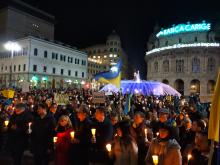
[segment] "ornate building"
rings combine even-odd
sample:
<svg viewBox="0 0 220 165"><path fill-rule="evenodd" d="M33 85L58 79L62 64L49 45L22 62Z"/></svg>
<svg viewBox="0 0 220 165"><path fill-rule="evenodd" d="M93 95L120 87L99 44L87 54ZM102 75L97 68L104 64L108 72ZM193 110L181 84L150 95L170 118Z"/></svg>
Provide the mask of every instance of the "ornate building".
<svg viewBox="0 0 220 165"><path fill-rule="evenodd" d="M88 55L88 72L87 70L88 75L88 79L92 80L94 75L100 72L102 72L110 69L111 66L116 64L119 59L122 59L123 64L122 69L122 79L124 79L128 77L127 69L128 63L128 58L125 52L121 46L121 42L120 38L116 33L114 30L109 36L108 36L105 44L100 44L91 46L83 49Z"/></svg>
<svg viewBox="0 0 220 165"><path fill-rule="evenodd" d="M155 26L154 31L151 35L147 44L148 51L146 53L145 60L147 64L147 80L153 80L160 81L170 85L177 89L181 94L188 95L195 93L200 94L201 97L209 97L213 93L218 71L220 64L220 58L219 29L216 24L206 23L204 20L202 23L192 24L188 22L185 24L173 25L171 28L159 30L159 26Z"/></svg>

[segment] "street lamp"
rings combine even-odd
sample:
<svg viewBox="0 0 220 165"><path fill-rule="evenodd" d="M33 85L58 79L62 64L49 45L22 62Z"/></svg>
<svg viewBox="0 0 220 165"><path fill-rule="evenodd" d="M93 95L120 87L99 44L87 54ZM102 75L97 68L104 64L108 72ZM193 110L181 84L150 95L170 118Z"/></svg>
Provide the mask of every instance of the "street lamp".
<svg viewBox="0 0 220 165"><path fill-rule="evenodd" d="M5 49L9 51L11 51L11 60L13 58L14 54L14 52L17 52L21 50L21 46L15 42L12 42L10 41L5 44L4 45ZM11 61L10 71L9 82L9 87L11 85L12 81L12 63Z"/></svg>

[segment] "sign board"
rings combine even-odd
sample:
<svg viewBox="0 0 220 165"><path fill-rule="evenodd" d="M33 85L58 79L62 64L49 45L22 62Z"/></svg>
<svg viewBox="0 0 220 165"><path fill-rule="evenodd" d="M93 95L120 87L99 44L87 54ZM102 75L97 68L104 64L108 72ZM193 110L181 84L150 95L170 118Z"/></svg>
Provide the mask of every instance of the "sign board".
<svg viewBox="0 0 220 165"><path fill-rule="evenodd" d="M22 87L22 92L25 93L25 92L29 92L29 89L30 83L25 81L24 82L23 81L21 85Z"/></svg>
<svg viewBox="0 0 220 165"><path fill-rule="evenodd" d="M60 105L65 105L69 103L69 96L70 95L66 94L55 93L54 95L54 99L57 104Z"/></svg>
<svg viewBox="0 0 220 165"><path fill-rule="evenodd" d="M112 92L105 92L105 95L108 96L112 95Z"/></svg>
<svg viewBox="0 0 220 165"><path fill-rule="evenodd" d="M93 101L92 99L93 103L105 103L105 93L98 92L94 92L93 95Z"/></svg>

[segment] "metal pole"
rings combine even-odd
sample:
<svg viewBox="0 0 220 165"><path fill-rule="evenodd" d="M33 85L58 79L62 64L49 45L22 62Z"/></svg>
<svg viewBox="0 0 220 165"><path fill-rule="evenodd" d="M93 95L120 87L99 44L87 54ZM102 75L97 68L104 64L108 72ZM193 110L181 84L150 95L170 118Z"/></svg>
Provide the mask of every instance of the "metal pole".
<svg viewBox="0 0 220 165"><path fill-rule="evenodd" d="M13 58L14 50L12 48L11 53L11 64L10 69L9 82L9 87L12 87L12 64L13 60L12 62Z"/></svg>

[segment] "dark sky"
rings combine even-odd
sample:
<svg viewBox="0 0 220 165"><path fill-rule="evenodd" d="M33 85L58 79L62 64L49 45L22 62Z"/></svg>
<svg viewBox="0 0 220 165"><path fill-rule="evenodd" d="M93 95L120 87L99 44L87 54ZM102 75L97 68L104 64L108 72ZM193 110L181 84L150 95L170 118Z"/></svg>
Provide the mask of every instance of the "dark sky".
<svg viewBox="0 0 220 165"><path fill-rule="evenodd" d="M128 1L124 0L110 0L112 1L104 0L22 0L28 3L48 12L54 15L57 21L55 33L55 39L79 48L81 48L95 44L106 42L106 38L114 28L121 38L122 42L122 46L125 50L129 57L129 60L135 69L141 70L140 71L142 79L146 77L146 65L144 61L144 57L146 50L146 44L149 36L152 32L155 24L157 21L161 27L169 27L174 24L190 22L200 22L203 20L209 21L218 19L220 22L220 0L205 0L207 1L199 0L144 0L144 2L137 0Z"/></svg>

